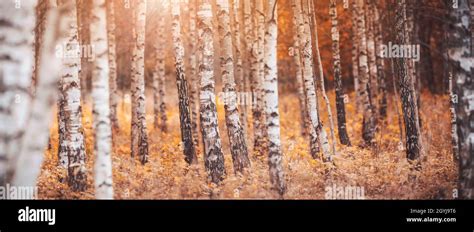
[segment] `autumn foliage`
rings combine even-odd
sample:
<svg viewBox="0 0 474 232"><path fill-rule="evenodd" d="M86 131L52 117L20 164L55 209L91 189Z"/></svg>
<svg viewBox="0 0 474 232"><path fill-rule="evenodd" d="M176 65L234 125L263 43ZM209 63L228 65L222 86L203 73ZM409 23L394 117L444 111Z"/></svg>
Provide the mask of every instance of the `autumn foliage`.
<svg viewBox="0 0 474 232"><path fill-rule="evenodd" d="M449 127L448 123L439 123L449 121L449 99L445 96L435 96L425 93L422 97L423 103L421 116L423 121L422 136L424 151L422 155L423 169L419 172L412 172L406 158L404 146L400 141L397 112L394 105L390 103L387 121L378 124L377 145L372 148L364 148L359 146L362 142L361 135L361 114L356 113L354 103L347 104L348 116L348 132L353 143L353 147L338 146L337 154L334 158L336 169L332 169L331 176L327 173L331 167L317 159L313 159L309 153L307 138L301 136L298 104L296 95L282 95L280 108L282 124L283 161L288 187L284 199L325 199L325 188L334 184L338 186L364 186L366 199L452 199L457 179L457 164L453 161L450 142ZM170 128L168 134L149 128L150 150L150 162L145 165L130 157L130 105L127 99L119 104L119 119L121 127L114 138L113 155L113 179L116 199L279 199L278 193L271 188L268 173L267 157L250 155L252 165L246 174L233 175L232 162L227 138L223 137L223 143L227 176L220 185L216 185L207 180L201 153L198 159L198 165L188 166L184 160L180 139L178 110L174 94L166 100L171 103L168 114ZM66 184L66 170L57 165L57 123L52 127L50 148L44 152L46 157L38 183L40 199L94 199L93 178L93 134L91 134L91 109L87 103L84 108L84 125L85 129L88 178L88 189L84 192L73 192ZM220 129L224 131L224 106L220 103L218 108ZM153 116L147 114L148 125L152 125ZM328 122L327 115L323 114L323 122ZM334 95L330 93L329 98L334 100ZM147 111L153 106L148 105Z"/></svg>

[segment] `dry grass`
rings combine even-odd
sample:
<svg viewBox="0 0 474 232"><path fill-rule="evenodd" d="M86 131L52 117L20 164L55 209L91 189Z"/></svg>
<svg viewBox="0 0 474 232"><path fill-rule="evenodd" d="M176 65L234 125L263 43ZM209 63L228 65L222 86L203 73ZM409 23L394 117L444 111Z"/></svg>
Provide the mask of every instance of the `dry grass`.
<svg viewBox="0 0 474 232"><path fill-rule="evenodd" d="M398 118L393 106L389 107L389 116L385 125L378 127L377 142L378 146L371 149L359 147L361 143L361 115L356 113L353 105L348 103L348 129L353 146L348 148L338 144L338 151L335 161L337 167L330 178L325 175L327 167L318 160L312 159L308 152L307 139L300 136L299 111L296 97L292 95L282 96L280 105L284 159L283 163L288 187L284 199L325 199L325 187L334 185L341 186L364 186L366 199L450 199L457 179L457 167L452 160L450 138L448 99L445 97L426 95L422 97L423 141L425 150L422 160L423 169L417 175L416 181L409 181L410 169L404 151L400 149ZM255 199L271 199L280 197L270 188L266 158L251 156L252 166L246 175L234 175L223 118L223 108L219 106L219 117L227 171L228 175L220 186L208 183L201 156L199 166L187 167L180 148L180 140L178 114L176 104L170 104L169 115L170 134L152 130L152 117L148 114L148 120L150 143L150 162L144 166L130 157L130 115L129 104L125 103L125 108L119 107L119 116L122 127L115 137L113 164L115 199L122 199ZM57 123L52 126L52 147L45 152L45 159L38 185L40 190L39 197L45 199L93 199L93 137L91 129L91 115L90 108L87 104L84 108L84 120L88 158L87 162L89 186L87 192L72 192L64 181L67 172L57 165ZM324 122L328 122L327 117L323 112ZM147 112L152 112L150 106Z"/></svg>

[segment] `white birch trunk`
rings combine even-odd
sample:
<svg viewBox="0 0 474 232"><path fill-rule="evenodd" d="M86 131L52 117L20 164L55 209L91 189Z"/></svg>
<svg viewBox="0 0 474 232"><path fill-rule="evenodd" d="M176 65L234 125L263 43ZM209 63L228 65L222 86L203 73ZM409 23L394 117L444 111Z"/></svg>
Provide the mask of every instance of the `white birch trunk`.
<svg viewBox="0 0 474 232"><path fill-rule="evenodd" d="M155 50L155 56L156 62L154 67L153 78L153 102L154 124L154 129L159 129L163 132L167 132L168 130L167 124L168 118L166 114L166 103L164 100L166 93L166 70L165 63L166 51L165 47L166 41L165 35L166 27L166 22L165 18L167 10L166 5L162 3L159 5L158 22L158 27L155 34L156 38L156 42L154 46Z"/></svg>
<svg viewBox="0 0 474 232"><path fill-rule="evenodd" d="M319 77L321 87L321 92L326 105L329 121L330 132L331 138L331 145L327 139L326 132L324 128L321 129L321 146L323 150L323 160L327 162L331 162L332 160L330 149L332 150L332 155L336 155L336 142L334 128L334 122L331 108L328 96L326 94L324 77L323 66L320 53L319 46L318 26L314 10L314 6L312 1L308 1L308 17L311 22L310 25L313 31L311 34L315 36L312 39L314 43L315 55L317 63L318 71L319 73L314 76ZM322 124L322 122L319 123Z"/></svg>
<svg viewBox="0 0 474 232"><path fill-rule="evenodd" d="M32 34L35 26L35 8L37 1L33 0L21 1L21 7L15 8L15 1L0 1L0 8L0 36L0 78L0 183L1 187L7 182L7 170L10 163L15 161L20 150L20 145L25 131L28 118L31 109L30 105L31 99L29 89L31 82L33 62L33 42L34 38Z"/></svg>
<svg viewBox="0 0 474 232"><path fill-rule="evenodd" d="M358 38L359 42L358 46L359 50L359 74L358 78L359 82L359 89L360 103L362 107L363 117L362 136L366 145L371 145L374 143L375 131L375 119L373 110L372 105L370 99L370 91L369 87L370 76L368 63L368 59L366 29L366 24L364 16L364 0L356 0L356 11L358 16L357 18Z"/></svg>
<svg viewBox="0 0 474 232"><path fill-rule="evenodd" d="M116 48L116 34L115 11L115 5L114 0L106 0L107 6L107 24L108 46L109 72L110 99L110 113L111 123L113 130L119 130L119 124L117 114L117 108L119 100L118 90L117 83L117 66L116 59L117 61Z"/></svg>
<svg viewBox="0 0 474 232"><path fill-rule="evenodd" d="M351 24L352 24L351 28L352 30L351 32L353 37L352 48L352 75L354 79L354 83L355 103L357 112L362 112L360 92L359 87L360 89L359 78L359 46L360 40L359 36L358 25L357 4L355 0L352 3Z"/></svg>
<svg viewBox="0 0 474 232"><path fill-rule="evenodd" d="M131 84L132 102L131 142L131 156L133 157L138 156L141 163L144 164L148 162L148 140L146 119L145 72L145 63L144 59L145 53L145 37L146 15L146 9L147 5L146 0L139 0L135 6L135 26L136 34L135 43L133 48Z"/></svg>
<svg viewBox="0 0 474 232"><path fill-rule="evenodd" d="M217 111L216 104L214 70L214 56L212 15L212 7L208 0L204 0L200 5L200 8L198 13L199 43L199 52L202 53L202 59L200 65L200 117L204 151L205 166L210 178L212 182L219 183L224 177L225 173L224 160L219 130L218 129Z"/></svg>
<svg viewBox="0 0 474 232"><path fill-rule="evenodd" d="M57 95L57 83L60 77L60 68L62 64L62 57L56 56L56 45L64 43L69 26L65 21L61 20L68 10L60 11L56 7L52 7L46 12L45 23L45 30L43 34L41 47L38 52L40 62L37 71L37 76L36 95L32 102L30 118L26 126L27 130L25 132L17 162L13 164L14 174L12 178L12 185L25 187L27 186L32 187L36 186L37 177L39 176L44 155L44 150L48 143L50 130L50 125L53 118L53 110ZM28 196L32 198L36 196Z"/></svg>
<svg viewBox="0 0 474 232"><path fill-rule="evenodd" d="M223 83L224 98L225 116L229 140L234 167L234 172L241 172L250 165L244 131L240 121L239 110L237 106L237 100L236 86L234 76L234 63L232 41L229 0L218 0L217 3L218 12L219 32L220 44L222 53L221 60L221 68Z"/></svg>
<svg viewBox="0 0 474 232"><path fill-rule="evenodd" d="M65 145L65 149L63 152L67 155L68 183L72 189L81 191L86 189L85 144L83 131L82 118L80 79L79 72L81 51L79 46L77 20L77 12L75 2L67 0L60 0L58 4L61 6L62 10L68 10L63 19L68 25L67 40L62 44L59 45L63 54L56 54L62 56L61 85L60 91L62 95L62 106L61 110L63 114L64 126L63 137Z"/></svg>
<svg viewBox="0 0 474 232"><path fill-rule="evenodd" d="M373 108L374 114L376 114L376 100L378 95L377 86L377 71L376 60L375 37L375 30L372 0L364 0L366 1L365 5L365 9L366 27L367 49L369 69L369 87L371 103Z"/></svg>
<svg viewBox="0 0 474 232"><path fill-rule="evenodd" d="M474 54L471 48L474 42L468 33L470 28L472 28L472 18L469 17L470 11L469 4L468 0L460 0L457 9L451 9L449 16L450 28L448 33L449 37L448 51L449 59L452 65L453 74L455 81L454 89L457 98L456 109L456 115L457 133L459 137L458 147L459 155L459 180L458 185L460 199L474 199L474 129L472 125L474 116L474 83L472 80L474 73Z"/></svg>
<svg viewBox="0 0 474 232"><path fill-rule="evenodd" d="M293 11L296 18L299 43L302 46L297 49L301 51L302 56L301 58L303 69L302 75L303 75L306 100L305 98L307 112L308 124L309 128L307 128L310 136L310 152L313 158L317 158L319 156L320 148L320 139L322 126L320 123L319 115L317 111L317 99L314 79L313 74L314 74L313 59L313 52L311 40L309 24L305 22L302 7L302 0L293 0L292 5Z"/></svg>
<svg viewBox="0 0 474 232"><path fill-rule="evenodd" d="M254 153L257 155L261 155L265 153L266 148L265 131L265 127L264 98L263 88L264 70L264 49L265 27L265 22L264 1L256 1L254 5L255 9L254 10L255 23L254 27L255 33L252 54L254 57L252 60L252 71L253 93L255 101L253 105L253 116L254 138Z"/></svg>
<svg viewBox="0 0 474 232"><path fill-rule="evenodd" d="M277 55L278 18L277 7L277 0L269 0L267 4L265 40L264 54L265 70L264 83L263 83L265 110L268 141L268 160L270 172L270 179L273 186L279 193L281 195L283 195L286 189L285 179L282 165L283 153L282 155L280 132L280 117L278 105L278 78Z"/></svg>
<svg viewBox="0 0 474 232"><path fill-rule="evenodd" d="M297 85L297 90L300 109L301 133L302 136L306 137L308 131L310 127L309 120L307 116L307 111L305 89L305 81L303 75L303 64L301 50L301 44L300 38L301 36L299 32L300 22L301 12L297 12L297 1L293 0L291 4L292 9L293 13L293 26L294 30L293 41L294 39L292 54L295 65L296 72L295 77ZM301 9L301 3L300 6Z"/></svg>
<svg viewBox="0 0 474 232"><path fill-rule="evenodd" d="M92 7L92 17L90 26L91 40L96 52L96 56L94 60L94 65L92 79L93 120L93 125L95 137L94 154L95 152L95 167L94 172L95 194L97 199L113 199L112 162L111 157L112 153L111 127L109 101L109 68L107 51L108 47L107 41L106 18L106 7L105 0L93 0Z"/></svg>
<svg viewBox="0 0 474 232"><path fill-rule="evenodd" d="M378 104L379 102L379 111L378 111L380 119L382 120L386 119L387 115L387 109L388 105L387 98L387 81L385 71L385 59L382 55L383 35L383 25L385 21L381 19L380 13L380 9L378 5L374 2L372 7L374 11L374 27L376 37L375 38L375 44L377 72L378 79L377 81L378 85L379 99Z"/></svg>
<svg viewBox="0 0 474 232"><path fill-rule="evenodd" d="M241 21L243 21L241 17L241 0L232 0L232 20L233 30L233 39L235 54L235 79L237 86L237 90L242 96L246 91L246 80L244 75L243 60L243 49L242 42L244 31L244 27ZM244 133L245 135L247 130L247 105L246 98L241 98L239 108L240 115L240 119Z"/></svg>
<svg viewBox="0 0 474 232"><path fill-rule="evenodd" d="M199 126L198 122L199 120L198 116L199 110L199 99L198 88L199 84L198 79L198 62L196 53L197 51L197 27L196 23L197 11L197 7L198 5L197 0L190 0L189 5L189 64L190 68L189 97L190 106L192 115L191 114L191 118L193 137L194 143L196 148L200 147L199 146Z"/></svg>

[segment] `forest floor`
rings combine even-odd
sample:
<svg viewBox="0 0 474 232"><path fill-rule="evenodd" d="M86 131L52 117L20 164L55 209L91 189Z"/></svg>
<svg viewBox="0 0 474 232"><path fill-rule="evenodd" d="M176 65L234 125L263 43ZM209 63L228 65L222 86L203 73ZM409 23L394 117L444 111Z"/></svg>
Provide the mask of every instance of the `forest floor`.
<svg viewBox="0 0 474 232"><path fill-rule="evenodd" d="M365 199L451 199L456 188L457 167L452 158L450 135L449 99L445 96L435 96L425 93L422 97L422 138L424 150L422 157L422 169L413 180L403 147L400 141L398 118L394 105L390 105L386 123L378 125L377 144L374 148L362 148L361 129L362 114L357 114L354 104L347 104L348 131L353 146L348 147L338 144L335 159L336 168L329 181L326 177L327 165L312 158L308 151L308 139L301 136L300 111L296 95L285 95L280 98L282 148L284 156L283 163L288 188L284 199L325 199L326 187L345 186L364 187ZM144 166L136 159L130 158L130 104L127 100L119 105L119 115L121 130L116 133L113 150L113 179L116 199L274 199L279 197L270 185L268 169L266 157L257 157L250 153L252 165L247 174L233 174L232 163L225 127L223 105L218 106L221 139L223 143L227 176L219 186L208 183L201 152L198 165L187 167L180 146L179 118L177 104L168 103L169 133L163 133L153 129L152 114L147 115L149 134L150 162ZM84 192L74 192L69 189L65 181L67 171L57 165L57 119L51 129L51 147L45 151L45 158L40 177L38 181L40 199L94 199L93 174L93 140L90 105L85 103L83 113L86 142L88 177L89 188ZM322 115L326 130L329 132L329 122L324 109ZM153 112L150 102L146 112ZM251 152L251 135L248 140ZM329 94L330 99L334 99L334 94ZM336 106L332 105L333 112Z"/></svg>

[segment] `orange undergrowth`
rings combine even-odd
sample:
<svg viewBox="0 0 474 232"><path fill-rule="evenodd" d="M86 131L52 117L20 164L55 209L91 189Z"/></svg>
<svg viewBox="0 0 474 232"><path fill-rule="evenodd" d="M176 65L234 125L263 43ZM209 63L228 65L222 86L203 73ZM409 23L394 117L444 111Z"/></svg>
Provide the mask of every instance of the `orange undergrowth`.
<svg viewBox="0 0 474 232"><path fill-rule="evenodd" d="M369 149L361 147L361 114L355 113L355 107L350 101L347 106L348 130L353 146L348 148L338 144L335 160L336 168L332 172L332 178L328 181L325 177L327 166L318 160L314 160L308 152L307 138L301 137L298 101L295 95L281 96L280 102L282 142L284 156L283 163L288 187L284 199L324 199L326 187L334 184L338 186L364 186L366 199L450 199L456 186L457 166L452 159L450 140L448 97L424 94L422 97L423 141L422 169L417 175L416 181L409 181L410 169L405 157L405 153L400 145L398 119L394 106L389 104L389 114L386 124L378 125L377 146ZM224 148L227 176L219 186L208 183L201 153L199 157L199 165L190 167L186 166L180 146L180 136L177 104L168 104L169 133L163 133L152 128L152 114L148 116L150 162L144 166L136 159L130 158L130 106L128 102L122 102L119 108L120 130L115 133L113 152L113 180L116 199L273 199L279 197L270 185L266 158L251 156L252 165L246 174L234 175L225 127L223 107L219 105L220 132ZM83 115L86 138L87 162L89 188L84 192L72 192L65 183L66 171L57 166L57 144L58 140L56 119L51 129L51 147L45 151L45 159L38 182L40 199L94 199L93 174L93 140L90 105L85 103ZM329 125L326 113L321 111L327 131ZM146 112L152 112L150 103ZM334 99L334 95L330 94L330 99ZM248 143L252 141L249 136Z"/></svg>

